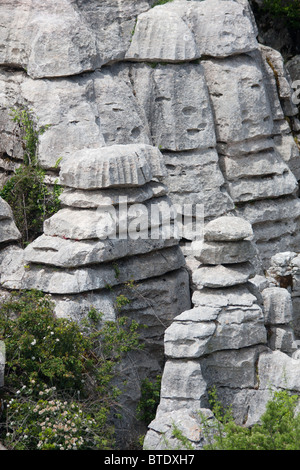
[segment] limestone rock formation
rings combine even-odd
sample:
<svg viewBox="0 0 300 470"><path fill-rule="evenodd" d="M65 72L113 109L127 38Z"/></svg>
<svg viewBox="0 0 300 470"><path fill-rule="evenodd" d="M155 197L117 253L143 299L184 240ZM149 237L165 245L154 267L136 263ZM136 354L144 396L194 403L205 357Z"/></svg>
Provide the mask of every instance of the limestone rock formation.
<svg viewBox="0 0 300 470"><path fill-rule="evenodd" d="M13 219L13 215L11 209L5 200L0 197L0 244L10 242L16 241L20 239L20 233L15 224Z"/></svg>
<svg viewBox="0 0 300 470"><path fill-rule="evenodd" d="M181 419L185 417L185 435L195 449L201 449L206 442L202 432L201 415L205 409L209 416L208 401L209 388L216 386L219 400L226 406L231 406L237 423L249 425L258 422L270 397L270 388L277 390L285 388L292 391L298 390L299 384L300 361L294 358L293 354L297 348L291 323L293 316L291 295L285 288L269 287L269 280L250 279L250 275L243 277L230 277L233 268L245 264L232 259L230 264L215 264L210 260L210 266L201 265L194 273L193 278L196 288L192 298L194 307L176 317L171 326L166 330L164 341L167 360L163 373L160 402L155 419L150 424L144 445L146 449L152 450L165 448L165 433L171 440L175 425L183 431ZM247 221L234 217L222 217L207 224L204 230L204 244L208 241L222 245L223 259L227 261L225 254L228 248L230 257L232 252L231 244L244 246L245 238L252 236L251 227ZM202 247L194 241L195 257L201 259ZM211 282L212 278L218 279L219 274L226 267L223 282ZM287 384L283 385L285 373L288 374ZM194 433L189 432L193 427Z"/></svg>
<svg viewBox="0 0 300 470"><path fill-rule="evenodd" d="M141 356L135 353L135 367L128 365L129 382L136 385L133 391L130 386L124 399L133 417L141 383L136 383L135 374L144 375L149 362L150 375L159 374L163 358L162 338L164 330L170 323L174 316L190 306L189 279L184 267L185 259L179 247L175 228L176 222L165 186L160 182L165 172L165 167L159 150L142 144L136 145L103 147L84 151L73 164L69 159L62 163L60 180L68 190L68 205L44 222L44 234L23 249L19 248L4 254L0 273L2 286L7 289L37 289L52 295L57 315L79 320L87 313L92 305L103 313L103 320L115 320L118 313L116 299L120 294L125 295L130 305L128 311L129 317L141 323L140 312L142 310L143 323L149 327L141 333L146 346ZM98 201L98 207L81 205L72 196L77 191L85 201ZM127 190L131 195L130 204L127 200ZM150 359L146 356L151 353Z"/></svg>
<svg viewBox="0 0 300 470"><path fill-rule="evenodd" d="M57 315L81 319L92 305L105 313L105 318L112 320L116 318L115 299L133 278L138 284L125 292L130 302L124 309L130 317L149 326L142 336L146 346L144 356L134 356L140 376L130 372L130 388L124 402L132 412L139 398L141 376L153 377L164 368L160 406L146 438L145 447L162 448L162 432L172 441L172 424L174 420L198 449L204 442L197 413L200 409L213 422L207 399L207 388L216 383L224 404L232 403L238 421L248 424L258 421L268 396L267 384L270 379L276 388L282 388L281 370L289 371L288 389L299 390L299 364L295 356L300 329L299 247L300 201L298 196L300 175L298 110L292 98L292 81L280 52L259 43L257 26L247 0L175 0L156 6L154 0L63 0L58 4L53 0L18 0L0 4L0 115L0 189L24 159L20 130L11 117L11 109L23 106L36 117L36 126L48 126L39 138L37 157L50 183L58 176L63 187L61 210L45 222L43 234L23 250L16 244L20 235L13 221L10 207L0 198L0 285L3 290L35 288L51 294L55 302ZM185 215L188 221L180 232L176 228Z"/></svg>

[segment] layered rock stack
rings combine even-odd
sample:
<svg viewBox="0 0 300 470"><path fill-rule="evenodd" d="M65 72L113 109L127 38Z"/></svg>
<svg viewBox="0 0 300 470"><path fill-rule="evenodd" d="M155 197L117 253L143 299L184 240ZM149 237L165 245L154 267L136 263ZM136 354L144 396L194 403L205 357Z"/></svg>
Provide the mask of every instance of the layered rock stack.
<svg viewBox="0 0 300 470"><path fill-rule="evenodd" d="M4 246L6 244L18 241L21 237L20 233L16 226L13 218L13 214L11 209L7 202L0 197L0 246Z"/></svg>
<svg viewBox="0 0 300 470"><path fill-rule="evenodd" d="M45 223L44 234L24 250L5 244L19 237L0 201L0 284L7 289L38 288L53 295L58 315L81 318L92 305L104 312L106 319L115 319L115 299L133 278L139 285L125 293L131 303L124 308L131 317L148 325L145 341L149 355L144 362L138 359L140 376L155 374L164 363L162 341L164 330L176 319L166 334L168 355L160 411L178 411L206 405L207 389L214 380L223 392L223 402L233 402L239 418L242 422L251 407L250 399L257 385L257 372L271 374L280 355L283 363L293 360L293 333L290 329L290 300L284 291L264 291L263 287L284 287L277 283L258 283L251 277L269 268L271 257L280 252L293 252L293 283L298 279L297 256L299 252L300 202L298 195L300 172L297 108L293 104L291 83L280 54L258 43L256 26L247 0L175 0L153 7L153 0L83 1L57 0L20 0L0 3L0 42L5 45L0 51L0 186L23 160L22 139L11 117L11 108L26 107L34 118L36 126L48 126L40 137L37 152L38 161L50 177L60 175L64 190L62 197L63 209ZM159 222L151 223L159 236L169 226L169 206L176 204L183 213L185 204L194 223L207 224L204 242L198 246L197 231L180 234L180 252L177 238L109 238L116 228L124 236L126 223L137 234L136 212L131 212L123 220L118 198L126 198L131 211L136 202L148 210L151 205L167 209ZM194 307L191 311L188 281L183 252L191 274ZM180 361L186 369L174 384ZM150 234L147 223L140 228L140 235ZM132 402L137 397L138 386L132 385ZM267 321L264 327L263 304L265 300ZM300 297L293 291L293 307ZM259 391L267 383L260 376ZM298 312L294 308L293 321L297 323ZM257 353L267 347L267 356ZM227 216L231 216L232 227L227 225ZM176 357L177 345L183 356ZM253 244L249 238L252 226Z"/></svg>
<svg viewBox="0 0 300 470"><path fill-rule="evenodd" d="M39 290L51 294L56 306L56 315L81 320L92 306L103 313L103 320L115 320L118 313L116 298L122 293L130 301L123 313L149 328L140 332L145 343L145 350L132 361L134 365L130 385L130 399L134 402L139 396L140 377L159 374L163 363L162 337L165 329L176 315L190 306L189 276L184 268L185 260L178 244L178 238L175 231L176 221L170 200L166 193L166 188L160 181L166 169L159 150L148 145L136 145L103 147L82 151L73 159L67 159L61 165L60 180L65 189L61 197L63 208L44 223L44 233L24 250L17 250L15 263L3 262L1 282L6 289L18 288Z"/></svg>
<svg viewBox="0 0 300 470"><path fill-rule="evenodd" d="M144 446L150 449L165 449L167 443L179 444L174 437L174 426L180 429L196 449L201 449L206 440L200 418L203 414L212 422L212 417L209 407L209 389L216 387L219 399L223 405L230 406L237 422L248 425L258 421L270 396L270 389L284 389L283 382L286 369L289 377L286 389L299 391L300 381L294 376L300 372L300 361L294 359L295 346L293 332L291 328L292 307L290 294L284 289L269 286L267 279L256 275L251 263L255 253L253 242L253 232L249 222L238 217L228 216L211 221L204 227L204 241L193 243L195 256L201 263L193 276L195 290L192 298L194 307L176 317L165 333L165 352L167 359L162 379L161 398L156 417L150 424Z"/></svg>

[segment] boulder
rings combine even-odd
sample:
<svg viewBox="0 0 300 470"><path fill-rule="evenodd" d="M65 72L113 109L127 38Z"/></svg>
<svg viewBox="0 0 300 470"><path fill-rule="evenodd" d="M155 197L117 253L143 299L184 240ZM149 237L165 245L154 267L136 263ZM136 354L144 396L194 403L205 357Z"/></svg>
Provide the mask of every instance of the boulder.
<svg viewBox="0 0 300 470"><path fill-rule="evenodd" d="M238 217L228 216L222 216L208 223L207 224L204 229L204 240L208 241L219 242L228 242L244 240L252 237L253 233L251 225L247 220Z"/></svg>

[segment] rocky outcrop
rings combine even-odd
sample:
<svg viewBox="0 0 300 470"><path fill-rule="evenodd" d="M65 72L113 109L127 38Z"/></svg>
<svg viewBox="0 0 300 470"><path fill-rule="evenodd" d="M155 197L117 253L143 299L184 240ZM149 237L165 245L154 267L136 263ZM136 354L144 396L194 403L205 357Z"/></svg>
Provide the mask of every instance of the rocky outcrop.
<svg viewBox="0 0 300 470"><path fill-rule="evenodd" d="M162 446L161 434L166 431L172 441L172 422L174 418L198 449L204 444L196 411L200 409L210 418L206 390L217 383L224 404L232 403L238 421L248 424L257 420L267 398L267 380L273 380L276 388L283 386L279 375L284 368L292 375L288 387L297 391L295 348L298 321L297 290L290 294L277 279L277 267L286 279L292 269L293 286L297 284L297 258L299 251L300 202L297 194L300 175L298 110L292 100L292 84L281 54L257 41L258 31L247 0L176 0L152 7L153 0L84 1L80 0L46 1L17 0L13 7L7 2L0 5L0 56L0 186L22 161L23 151L17 128L10 115L12 107L26 106L46 130L39 138L38 159L50 182L58 176L63 187L61 210L45 222L43 234L22 251L14 242L19 236L6 203L0 202L0 282L3 289L37 288L51 294L55 302L57 315L80 319L92 305L104 313L106 319L116 319L115 298L125 291L130 303L123 309L129 316L148 325L142 337L146 345L144 356L133 356L131 364L137 364L139 373L131 372L125 404L132 412L139 397L140 378L155 376L164 366L164 351L167 359L163 377L161 401L156 418L150 426L145 445ZM293 253L283 270L273 259L280 251ZM183 214L189 219L188 230L177 232L176 227ZM134 289L125 286L136 280Z"/></svg>
<svg viewBox="0 0 300 470"><path fill-rule="evenodd" d="M6 244L10 242L14 242L19 240L21 236L19 231L17 228L13 219L13 214L11 209L7 202L0 197L0 244Z"/></svg>
<svg viewBox="0 0 300 470"><path fill-rule="evenodd" d="M144 144L157 146L162 151L167 170L164 180L174 204L202 204L205 221L230 213L242 216L252 224L263 267L267 267L269 258L278 251L295 250L298 244L299 204L297 197L297 180L300 176L299 150L292 133L300 130L296 117L297 111L291 100L291 84L279 53L257 42L257 29L247 1L217 0L195 1L177 0L152 8L145 2L121 2L113 7L105 3L89 2L89 7L83 2L70 3L66 0L64 6L53 9L50 3L34 6L21 0L13 11L4 7L6 23L17 25L2 57L2 65L26 67L28 74L2 67L0 84L4 96L0 111L0 120L3 133L0 149L3 171L12 171L10 166L18 162L22 152L16 138L12 139L13 126L9 118L9 108L18 104L27 104L38 118L40 125L51 125L40 138L39 159L44 169L55 171L59 158L70 155L77 159L83 150L114 145ZM53 34L60 45L58 59L54 55ZM187 248L195 234L184 236ZM58 38L66 32L68 44ZM43 61L37 50L43 43ZM83 41L80 48L76 50L79 34ZM42 15L47 26L35 20ZM85 37L89 42L89 47L83 47ZM21 35L25 24L27 33ZM41 33L46 39L41 42Z"/></svg>
<svg viewBox="0 0 300 470"><path fill-rule="evenodd" d="M92 306L103 312L103 320L115 321L118 314L117 299L121 294L128 299L128 308L123 313L148 327L140 332L146 347L141 354L134 353L126 373L130 385L123 398L127 410L126 427L132 419L139 395L141 377L159 375L163 362L162 337L165 329L171 322L174 316L190 306L189 278L185 268L185 259L179 247L179 241L175 231L176 219L166 188L160 181L166 170L159 149L147 145L137 145L102 147L84 150L75 162L71 159L62 162L60 180L66 189L62 196L63 208L44 223L44 233L23 250L19 248L8 252L2 261L1 284L5 289L37 289L52 295L57 316L63 316L80 321Z"/></svg>
<svg viewBox="0 0 300 470"><path fill-rule="evenodd" d="M203 433L203 414L212 419L209 413L209 390L216 386L219 401L225 406L230 406L236 421L241 424L251 425L258 422L270 397L270 390L288 389L294 392L299 390L300 361L293 356L297 348L292 327L292 303L290 294L286 289L270 286L267 279L256 275L244 266L254 258L250 248L253 236L251 226L246 220L230 216L216 219L206 225L204 231L204 240L201 244L194 242L195 257L202 262L194 273L193 280L196 287L192 298L194 307L176 317L165 333L164 342L167 360L162 378L161 397L155 420L149 424L149 429L144 444L145 448L151 450L166 448L166 442L176 443L173 433L176 426L182 431L195 449L202 449L207 437ZM217 247L217 257L207 257L209 243Z"/></svg>

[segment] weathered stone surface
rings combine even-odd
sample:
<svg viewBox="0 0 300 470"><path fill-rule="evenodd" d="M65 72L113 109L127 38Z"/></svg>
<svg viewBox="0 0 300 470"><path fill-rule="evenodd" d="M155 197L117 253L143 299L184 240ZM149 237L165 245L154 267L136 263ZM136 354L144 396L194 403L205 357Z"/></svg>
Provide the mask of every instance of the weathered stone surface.
<svg viewBox="0 0 300 470"><path fill-rule="evenodd" d="M297 180L287 166L281 175L268 176L264 178L247 178L231 182L229 189L229 194L235 202L242 202L270 198L276 198L285 195L295 194L298 188Z"/></svg>
<svg viewBox="0 0 300 470"><path fill-rule="evenodd" d="M255 347L229 351L222 351L216 352L205 357L202 362L203 375L208 382L208 386L227 387L233 386L233 388L254 388L257 384L257 380L255 366L258 356L257 348Z"/></svg>
<svg viewBox="0 0 300 470"><path fill-rule="evenodd" d="M0 283L3 288L16 289L23 289L24 287L22 283L25 275L25 266L23 249L17 246L12 245L0 250Z"/></svg>
<svg viewBox="0 0 300 470"><path fill-rule="evenodd" d="M217 140L228 143L235 142L240 142L254 137L269 136L272 134L272 116L268 98L264 84L262 74L259 65L255 60L248 56L237 56L237 57L226 59L222 61L211 60L202 62L205 70L206 79L210 94L215 115L215 120Z"/></svg>
<svg viewBox="0 0 300 470"><path fill-rule="evenodd" d="M218 142L217 147L218 153L223 156L239 158L237 157L241 156L247 156L251 159L251 154L254 154L267 151L272 151L274 148L274 142L272 136L258 136L254 139L246 140L234 142ZM290 132L289 126L287 124L286 130ZM286 124L286 121L280 121Z"/></svg>
<svg viewBox="0 0 300 470"><path fill-rule="evenodd" d="M229 307L220 313L218 317L216 330L213 336L207 346L207 353L229 349L239 349L254 345L266 344L267 340L266 330L264 326L264 318L262 310L257 304L249 308L239 307Z"/></svg>
<svg viewBox="0 0 300 470"><path fill-rule="evenodd" d="M247 220L238 217L228 216L223 216L209 222L204 229L204 238L206 241L221 242L227 242L243 240L252 237L253 233L251 225Z"/></svg>
<svg viewBox="0 0 300 470"><path fill-rule="evenodd" d="M224 157L223 161L223 165L226 176L226 180L230 180L230 181L242 178L247 178L270 175L282 175L287 168L287 166L284 162L279 154L273 150L263 152L239 157L235 158L231 157Z"/></svg>
<svg viewBox="0 0 300 470"><path fill-rule="evenodd" d="M181 16L184 14L184 3L179 4L175 2L175 7L170 5L158 6L139 16L137 22L130 47L126 54L126 59L160 62L160 61L173 62L180 62L198 59L200 55L197 48L193 34L188 25Z"/></svg>
<svg viewBox="0 0 300 470"><path fill-rule="evenodd" d="M260 383L260 390L280 389L284 389L292 391L295 393L300 391L300 381L299 376L300 364L300 360L292 358L280 351L274 351L270 352L267 352L260 355L258 363L258 372Z"/></svg>
<svg viewBox="0 0 300 470"><path fill-rule="evenodd" d="M23 0L13 4L6 3L1 5L0 17L1 21L1 43L7 46L1 50L0 60L1 64L20 66L26 69L30 76L37 78L74 75L97 68L106 63L123 57L130 44L131 35L135 22L135 16L149 8L149 3L145 0L134 2L98 2L93 0L87 3L80 0L75 4L68 0L63 0L59 5L53 0L45 2L39 0L32 5L31 1Z"/></svg>
<svg viewBox="0 0 300 470"><path fill-rule="evenodd" d="M186 64L181 67L174 65L158 65L153 68L148 65L135 66L131 68L131 76L137 101L144 110L154 145L162 149L177 151L196 149L205 149L214 146L216 141L213 116L202 64Z"/></svg>
<svg viewBox="0 0 300 470"><path fill-rule="evenodd" d="M21 236L19 231L16 226L13 220L7 219L3 219L1 220L0 221L0 243L19 240Z"/></svg>
<svg viewBox="0 0 300 470"><path fill-rule="evenodd" d="M277 325L289 324L293 318L293 309L291 295L286 289L277 287L270 287L263 290L262 293L264 304L265 322L266 324Z"/></svg>
<svg viewBox="0 0 300 470"><path fill-rule="evenodd" d="M26 272L26 277L23 281L27 289L36 289L53 294L74 294L99 289L104 289L108 285L112 286L124 283L133 279L136 281L162 275L169 271L178 269L184 265L184 258L178 246L118 261L118 272L112 263L97 265L80 269L61 270L49 267L42 267L34 265ZM4 286L10 288L12 284L8 271L6 271L1 278Z"/></svg>
<svg viewBox="0 0 300 470"><path fill-rule="evenodd" d="M182 442L178 439L174 437L174 425L185 436L189 439L192 449L200 451L207 442L207 437L203 431L203 424L201 421L200 414L205 417L207 426L213 426L213 413L208 409L204 409L198 406L195 410L195 412L185 407L191 400L188 401L186 405L181 400L181 407L178 409L173 409L176 405L176 400L172 400L173 407L171 411L163 411L157 414L157 417L149 425L149 430L146 435L143 446L144 450L148 451L161 450L169 451L170 449L175 449L182 448Z"/></svg>
<svg viewBox="0 0 300 470"><path fill-rule="evenodd" d="M183 312L179 315L175 317L173 321L176 322L196 322L194 323L201 322L208 322L216 320L218 315L220 311L220 308L208 307L204 306L200 306Z"/></svg>
<svg viewBox="0 0 300 470"><path fill-rule="evenodd" d="M168 358L177 358L181 359L186 358L190 358L194 359L203 355L206 350L206 345L216 328L216 325L212 322L200 322L174 321L170 327L165 332L164 344L165 346L165 353Z"/></svg>
<svg viewBox="0 0 300 470"><path fill-rule="evenodd" d="M128 239L114 239L116 240L107 239L102 241L90 240L79 241L43 235L28 245L24 252L24 258L27 263L43 264L66 268L77 267L92 264L97 264L139 254L158 250L162 248L178 244L178 240L173 238L165 240L162 236L157 240L152 240L149 236L145 239L134 240Z"/></svg>
<svg viewBox="0 0 300 470"><path fill-rule="evenodd" d="M293 329L288 326L283 325L279 327L277 326L270 326L268 333L268 343L269 347L273 350L279 350L289 355L293 355L293 354L297 349L295 342L295 338Z"/></svg>
<svg viewBox="0 0 300 470"><path fill-rule="evenodd" d="M255 272L252 264L247 262L243 263L237 264L222 266L224 265L208 266L200 266L193 274L193 283L199 288L204 287L213 288L230 287L232 286L246 283L250 277L254 276Z"/></svg>
<svg viewBox="0 0 300 470"><path fill-rule="evenodd" d="M273 225L275 221L289 220L292 213L294 218L299 217L300 213L300 203L299 199L287 197L287 198L276 198L276 205L271 199L269 200L253 201L253 203L245 205L237 209L237 213L243 217L251 223L255 233L255 224L263 224L267 222L272 222Z"/></svg>
<svg viewBox="0 0 300 470"><path fill-rule="evenodd" d="M173 223L176 214L169 198L165 197L149 200L142 204L127 206L126 202L116 207L109 205L99 206L97 210L66 208L62 209L44 222L44 234L50 236L78 240L117 238L123 239L128 238L132 240L154 238L159 239L176 238L176 228Z"/></svg>
<svg viewBox="0 0 300 470"><path fill-rule="evenodd" d="M83 210L78 211L73 209L66 208L60 210L49 219L44 222L44 234L47 236L64 238L77 240L92 239L100 239L113 234L116 226L113 216L110 212Z"/></svg>
<svg viewBox="0 0 300 470"><path fill-rule="evenodd" d="M291 81L290 77L287 72L284 64L284 60L282 56L279 52L272 48L264 45L260 45L260 49L263 57L270 67L266 68L268 73L274 75L276 82L277 91L279 94L283 110L285 116L292 116L298 114L298 110L296 106L292 103L292 94Z"/></svg>
<svg viewBox="0 0 300 470"><path fill-rule="evenodd" d="M253 26L244 6L238 3L213 0L215 1L193 2L189 3L180 1L157 7L139 16L130 48L126 54L126 58L134 60L178 62L196 59L202 56L225 57L232 54L247 52L257 48L257 43ZM220 14L220 9L225 14L226 22L224 16Z"/></svg>
<svg viewBox="0 0 300 470"><path fill-rule="evenodd" d="M299 147L296 142L292 134L287 134L282 133L274 136L274 143L277 150L280 154L283 159L295 176L298 181L300 178Z"/></svg>
<svg viewBox="0 0 300 470"><path fill-rule="evenodd" d="M174 204L183 205L191 204L192 200L194 205L198 204L203 206L203 215L205 218L210 217L217 217L234 208L234 204L229 195L224 188L225 180L218 163L218 155L215 149L210 149L202 150L198 150L189 152L174 152L170 153L164 152L164 159L168 173L164 180L168 187L170 196Z"/></svg>
<svg viewBox="0 0 300 470"><path fill-rule="evenodd" d="M129 204L142 203L150 199L167 195L167 188L164 184L156 182L151 182L141 187L135 188L120 188L100 190L78 190L70 188L65 188L60 196L61 205L75 208L86 209L96 209L100 206L107 204L115 206L119 205L123 201L125 201Z"/></svg>
<svg viewBox="0 0 300 470"><path fill-rule="evenodd" d="M115 64L92 75L93 80L90 84L92 98L95 102L96 106L95 121L99 123L106 145L127 144L152 144L149 126L143 109L136 98L135 84L133 82L133 73L127 64ZM90 95L87 100L90 100Z"/></svg>
<svg viewBox="0 0 300 470"><path fill-rule="evenodd" d="M206 383L202 376L200 365L198 361L168 360L165 364L161 387L161 396L164 398L180 398L187 399L185 398L199 399L205 394L206 388Z"/></svg>
<svg viewBox="0 0 300 470"><path fill-rule="evenodd" d="M272 245L272 239L282 239L286 235L291 235L289 234L297 233L299 225L299 220L291 218L291 219L273 222L267 222L263 224L260 224L253 226L254 233L256 242L269 242L270 245Z"/></svg>
<svg viewBox="0 0 300 470"><path fill-rule="evenodd" d="M294 81L299 80L300 60L300 55L296 55L286 62L285 66L289 73L292 80Z"/></svg>
<svg viewBox="0 0 300 470"><path fill-rule="evenodd" d="M257 300L255 296L250 292L246 286L242 285L240 286L236 286L224 289L213 289L205 288L200 291L195 291L192 296L192 301L195 307L205 306L206 307L218 308L230 306L235 306L252 307Z"/></svg>
<svg viewBox="0 0 300 470"><path fill-rule="evenodd" d="M11 209L8 203L0 197L0 243L19 240L21 236L19 231L17 228L13 219L13 214Z"/></svg>
<svg viewBox="0 0 300 470"><path fill-rule="evenodd" d="M195 258L199 260L201 263L210 265L229 264L242 263L253 258L255 251L253 243L248 240L242 240L237 242L214 242L194 241L192 244L192 248Z"/></svg>
<svg viewBox="0 0 300 470"><path fill-rule="evenodd" d="M156 177L162 177L165 173L161 155L158 149L145 145L132 145L103 147L98 149L88 149L80 151L71 158L66 159L61 163L60 181L64 186L73 187L79 189L97 189L113 187L132 186L141 186L149 182Z"/></svg>

